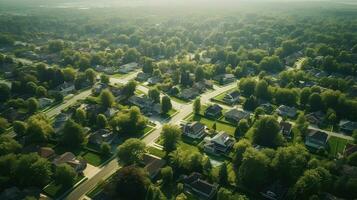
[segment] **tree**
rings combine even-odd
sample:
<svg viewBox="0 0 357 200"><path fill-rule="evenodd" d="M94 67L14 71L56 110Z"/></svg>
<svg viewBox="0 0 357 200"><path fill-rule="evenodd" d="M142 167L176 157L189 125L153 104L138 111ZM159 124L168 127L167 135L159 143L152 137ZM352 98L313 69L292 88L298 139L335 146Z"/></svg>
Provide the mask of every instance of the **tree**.
<svg viewBox="0 0 357 200"><path fill-rule="evenodd" d="M307 121L305 116L303 115L305 114L299 114L299 115L296 121L295 126L299 132L300 132L301 136L305 136L307 134L309 123Z"/></svg>
<svg viewBox="0 0 357 200"><path fill-rule="evenodd" d="M141 161L142 157L145 152L146 145L141 140L133 138L126 140L125 142L118 147L117 155L119 163L120 163L126 166L128 165L135 164L139 163Z"/></svg>
<svg viewBox="0 0 357 200"><path fill-rule="evenodd" d="M148 189L150 185L150 180L142 169L132 166L127 166L129 167L124 167L119 170L113 177L113 179L109 185L105 189L109 192L111 199L130 200L134 199L141 200L145 199Z"/></svg>
<svg viewBox="0 0 357 200"><path fill-rule="evenodd" d="M162 113L167 114L172 108L171 99L167 96L163 96L161 100L161 109Z"/></svg>
<svg viewBox="0 0 357 200"><path fill-rule="evenodd" d="M99 114L98 116L97 114L96 123L99 128L105 128L108 124L108 122L106 116L103 114Z"/></svg>
<svg viewBox="0 0 357 200"><path fill-rule="evenodd" d="M28 112L31 113L35 113L39 108L39 104L37 100L38 99L33 98L29 98L27 101Z"/></svg>
<svg viewBox="0 0 357 200"><path fill-rule="evenodd" d="M9 124L7 120L7 119L0 117L0 133L4 133L9 126Z"/></svg>
<svg viewBox="0 0 357 200"><path fill-rule="evenodd" d="M252 148L248 148L243 155L243 159L238 171L238 182L248 188L250 188L254 190L259 190L267 181L268 174L269 170L269 160L267 156L261 152L258 151Z"/></svg>
<svg viewBox="0 0 357 200"><path fill-rule="evenodd" d="M352 153L352 154L348 156L347 160L349 165L354 166L356 167L357 165L357 152L356 152Z"/></svg>
<svg viewBox="0 0 357 200"><path fill-rule="evenodd" d="M244 96L249 96L254 94L256 85L257 84L255 80L251 78L243 78L241 79L240 80L238 86L240 90Z"/></svg>
<svg viewBox="0 0 357 200"><path fill-rule="evenodd" d="M77 176L77 174L74 169L74 168L67 164L62 164L58 166L57 165L56 170L54 176L55 182L65 187L67 187L73 185L75 180Z"/></svg>
<svg viewBox="0 0 357 200"><path fill-rule="evenodd" d="M9 86L8 85L4 83L0 83L0 102L4 102L9 99L11 94L11 90Z"/></svg>
<svg viewBox="0 0 357 200"><path fill-rule="evenodd" d="M76 76L76 72L75 69L74 69L71 67L66 67L66 68L61 71L63 71L64 79L65 81L70 82L74 81Z"/></svg>
<svg viewBox="0 0 357 200"><path fill-rule="evenodd" d="M154 60L150 58L146 57L143 57L142 61L143 65L142 69L144 73L152 74L154 67Z"/></svg>
<svg viewBox="0 0 357 200"><path fill-rule="evenodd" d="M354 143L357 143L357 130L354 130L352 136L354 139Z"/></svg>
<svg viewBox="0 0 357 200"><path fill-rule="evenodd" d="M219 166L218 177L218 181L220 185L227 185L229 184L228 182L228 178L227 165L224 161L220 167Z"/></svg>
<svg viewBox="0 0 357 200"><path fill-rule="evenodd" d="M13 129L16 134L20 136L21 136L25 135L27 128L27 124L25 122L19 121L14 121L13 124Z"/></svg>
<svg viewBox="0 0 357 200"><path fill-rule="evenodd" d="M64 42L61 40L51 40L53 41L49 41L48 46L49 51L53 53L56 53L62 50L63 50L64 46Z"/></svg>
<svg viewBox="0 0 357 200"><path fill-rule="evenodd" d="M169 153L177 148L176 147L176 146L180 139L181 135L181 131L178 127L173 125L165 124L162 129L161 134L162 140L163 138L163 147L166 152Z"/></svg>
<svg viewBox="0 0 357 200"><path fill-rule="evenodd" d="M279 124L275 118L270 116L265 116L267 117L263 117L255 122L252 129L251 129L249 134L251 134L253 142L260 145L268 147L276 147L282 144L282 136L280 132L280 128Z"/></svg>
<svg viewBox="0 0 357 200"><path fill-rule="evenodd" d="M205 76L205 73L202 67L200 66L198 66L195 71L195 81L198 82L204 80Z"/></svg>
<svg viewBox="0 0 357 200"><path fill-rule="evenodd" d="M39 143L46 142L48 139L54 132L53 128L48 120L44 115L41 114L37 114L32 116L27 120L27 125L26 134L28 137L28 142L33 143Z"/></svg>
<svg viewBox="0 0 357 200"><path fill-rule="evenodd" d="M39 97L43 97L47 96L47 89L45 87L41 86L39 86L38 88L37 86L36 92L36 96Z"/></svg>
<svg viewBox="0 0 357 200"><path fill-rule="evenodd" d="M199 114L201 109L201 102L200 98L196 98L193 104L193 109L195 114Z"/></svg>
<svg viewBox="0 0 357 200"><path fill-rule="evenodd" d="M147 123L147 119L140 113L140 109L135 106L133 106L129 109L125 109L120 112L112 119L110 123L114 130L116 130L120 133L125 134L135 134L142 133L142 132L145 128Z"/></svg>
<svg viewBox="0 0 357 200"><path fill-rule="evenodd" d="M252 146L249 140L245 139L241 139L236 143L234 144L233 149L233 163L235 168L238 169L241 164L243 159L243 155L247 149L252 147Z"/></svg>
<svg viewBox="0 0 357 200"><path fill-rule="evenodd" d="M84 125L86 121L87 117L86 111L80 108L78 108L75 113L75 121L80 124Z"/></svg>
<svg viewBox="0 0 357 200"><path fill-rule="evenodd" d="M165 167L160 170L161 177L164 185L167 186L172 184L173 178L173 171L171 167L169 166Z"/></svg>
<svg viewBox="0 0 357 200"><path fill-rule="evenodd" d="M111 92L107 89L106 89L102 91L100 95L100 100L101 104L104 108L108 108L112 107L113 103L114 105L115 98Z"/></svg>
<svg viewBox="0 0 357 200"><path fill-rule="evenodd" d="M96 76L97 76L95 71L92 69L87 69L85 72L86 78L92 86L94 84L96 80Z"/></svg>
<svg viewBox="0 0 357 200"><path fill-rule="evenodd" d="M20 144L15 140L11 137L9 136L3 135L1 136L0 137L0 156L1 156L12 153L17 153L21 150L22 146L21 144Z"/></svg>
<svg viewBox="0 0 357 200"><path fill-rule="evenodd" d="M100 147L101 151L101 153L103 156L107 156L110 155L111 151L111 147L109 143L105 142L103 142Z"/></svg>
<svg viewBox="0 0 357 200"><path fill-rule="evenodd" d="M284 67L280 61L279 57L275 56L267 56L263 58L259 64L260 69L270 72L278 72L285 68Z"/></svg>
<svg viewBox="0 0 357 200"><path fill-rule="evenodd" d="M75 148L79 147L80 145L84 143L85 139L85 133L83 127L79 124L70 119L70 120L67 121L63 129L63 134L61 140L62 144L68 147Z"/></svg>
<svg viewBox="0 0 357 200"><path fill-rule="evenodd" d="M248 198L246 196L242 195L234 194L229 190L223 187L219 187L221 188L218 191L217 196L217 200L248 200Z"/></svg>
<svg viewBox="0 0 357 200"><path fill-rule="evenodd" d="M100 79L101 83L105 84L109 84L110 82L110 77L108 75L102 74L100 77Z"/></svg>
<svg viewBox="0 0 357 200"><path fill-rule="evenodd" d="M125 63L136 62L138 61L140 57L140 53L138 52L136 48L129 48L124 54L123 58L123 62Z"/></svg>
<svg viewBox="0 0 357 200"><path fill-rule="evenodd" d="M258 101L255 96L251 95L250 97L245 100L243 104L243 108L246 110L248 110L252 111L256 109L258 105Z"/></svg>
<svg viewBox="0 0 357 200"><path fill-rule="evenodd" d="M148 94L149 98L153 100L155 104L156 103L159 103L160 101L160 92L156 87L154 88L149 89Z"/></svg>
<svg viewBox="0 0 357 200"><path fill-rule="evenodd" d="M323 104L322 99L320 94L316 93L312 93L309 98L309 103L311 111L318 111L322 109L323 108Z"/></svg>
<svg viewBox="0 0 357 200"><path fill-rule="evenodd" d="M128 97L132 96L133 95L134 95L136 89L137 83L134 81L130 81L125 85L124 85L122 89L122 93Z"/></svg>
<svg viewBox="0 0 357 200"><path fill-rule="evenodd" d="M262 99L269 100L270 96L270 94L268 88L268 83L264 80L262 80L258 82L255 87L255 96L258 98Z"/></svg>
<svg viewBox="0 0 357 200"><path fill-rule="evenodd" d="M51 167L51 163L47 160L38 156L35 152L31 154L21 154L17 159L16 165L14 169L15 179L18 184L19 185L23 187L36 186L41 187L45 186L49 182L52 175Z"/></svg>
<svg viewBox="0 0 357 200"><path fill-rule="evenodd" d="M303 175L298 180L295 184L293 188L293 193L295 197L297 197L305 199L309 199L309 197L313 195L318 194L325 188L328 186L331 180L331 174L325 169L321 167L317 167L319 168L306 170Z"/></svg>
<svg viewBox="0 0 357 200"><path fill-rule="evenodd" d="M300 95L300 104L304 106L308 103L310 95L311 95L311 91L310 88L305 87L305 88L302 89Z"/></svg>
<svg viewBox="0 0 357 200"><path fill-rule="evenodd" d="M304 171L309 159L309 154L305 147L301 145L292 145L294 146L282 147L277 149L274 159L272 161L272 165L276 172L277 177L285 183L290 184L295 183L298 178L302 175L303 171Z"/></svg>

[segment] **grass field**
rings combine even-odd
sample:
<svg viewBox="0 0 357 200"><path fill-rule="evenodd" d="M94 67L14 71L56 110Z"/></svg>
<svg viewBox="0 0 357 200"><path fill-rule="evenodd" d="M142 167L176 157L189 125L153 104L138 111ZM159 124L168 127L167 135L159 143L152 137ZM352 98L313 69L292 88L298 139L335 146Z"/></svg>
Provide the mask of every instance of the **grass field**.
<svg viewBox="0 0 357 200"><path fill-rule="evenodd" d="M50 184L43 189L44 193L45 193L52 198L54 198L54 199L58 197L64 193L68 190L74 186L65 186L59 185L54 182L51 182ZM72 185L74 185L80 181L85 177L81 176L77 176L77 177L74 184Z"/></svg>
<svg viewBox="0 0 357 200"><path fill-rule="evenodd" d="M165 152L162 150L158 149L154 147L148 147L147 149L148 153L149 153L151 154L159 157L162 158L165 156Z"/></svg>
<svg viewBox="0 0 357 200"><path fill-rule="evenodd" d="M227 134L234 135L235 131L235 127L233 125L229 125L229 124L218 121L215 121L199 115L193 115L188 118L187 117L187 121L197 121L201 122L201 123L206 125L208 128L212 129L214 123L216 122L216 130L219 131L225 131Z"/></svg>
<svg viewBox="0 0 357 200"><path fill-rule="evenodd" d="M98 166L105 162L109 157L105 157L89 151L82 156L89 164L90 164L94 166Z"/></svg>
<svg viewBox="0 0 357 200"><path fill-rule="evenodd" d="M336 137L335 136L331 136L328 141L329 149L329 154L334 157L338 155L338 153L342 154L346 145L349 141L345 139Z"/></svg>

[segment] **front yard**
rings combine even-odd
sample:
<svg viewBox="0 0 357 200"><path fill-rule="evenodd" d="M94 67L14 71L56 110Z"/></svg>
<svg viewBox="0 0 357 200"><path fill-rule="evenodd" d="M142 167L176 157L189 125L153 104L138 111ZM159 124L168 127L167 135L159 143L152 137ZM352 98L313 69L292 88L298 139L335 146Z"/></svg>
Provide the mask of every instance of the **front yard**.
<svg viewBox="0 0 357 200"><path fill-rule="evenodd" d="M338 154L343 154L345 147L349 141L345 139L336 137L335 136L331 136L328 141L329 150L329 154L334 157L338 156Z"/></svg>
<svg viewBox="0 0 357 200"><path fill-rule="evenodd" d="M194 115L196 114L189 116L187 119L187 121L198 121L205 125L210 129L212 129L215 122L216 124L216 130L219 131L224 131L228 134L234 136L235 130L236 129L234 126L219 120L215 120L207 118L201 115Z"/></svg>

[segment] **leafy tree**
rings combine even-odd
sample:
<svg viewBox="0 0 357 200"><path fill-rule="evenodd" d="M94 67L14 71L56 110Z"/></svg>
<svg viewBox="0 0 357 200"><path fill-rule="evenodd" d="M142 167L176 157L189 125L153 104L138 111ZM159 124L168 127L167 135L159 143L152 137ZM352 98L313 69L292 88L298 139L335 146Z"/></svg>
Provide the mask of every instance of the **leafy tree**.
<svg viewBox="0 0 357 200"><path fill-rule="evenodd" d="M71 67L66 67L66 68L61 71L63 71L64 79L65 81L70 82L74 81L76 77L76 73L75 69L74 69Z"/></svg>
<svg viewBox="0 0 357 200"><path fill-rule="evenodd" d="M354 143L357 143L357 130L354 130L352 136L354 139Z"/></svg>
<svg viewBox="0 0 357 200"><path fill-rule="evenodd" d="M306 119L306 118L303 114L299 114L299 115L296 121L295 126L302 136L305 136L307 133L309 124Z"/></svg>
<svg viewBox="0 0 357 200"><path fill-rule="evenodd" d="M14 121L13 124L13 129L16 134L20 136L21 136L25 135L27 128L27 124L25 122L19 121Z"/></svg>
<svg viewBox="0 0 357 200"><path fill-rule="evenodd" d="M243 119L239 121L235 132L235 137L240 137L244 136L247 131L248 131L250 127L248 121L245 119Z"/></svg>
<svg viewBox="0 0 357 200"><path fill-rule="evenodd" d="M100 100L101 104L104 108L108 108L112 107L113 103L114 105L115 97L113 95L109 90L106 89L102 91L100 95Z"/></svg>
<svg viewBox="0 0 357 200"><path fill-rule="evenodd" d="M0 133L4 133L9 126L9 124L7 120L7 119L0 117Z"/></svg>
<svg viewBox="0 0 357 200"><path fill-rule="evenodd" d="M142 60L143 67L141 68L143 68L143 72L146 73L152 74L154 69L154 60L150 58L146 57L143 57Z"/></svg>
<svg viewBox="0 0 357 200"><path fill-rule="evenodd" d="M162 113L167 114L172 108L171 99L167 96L163 96L161 100L161 109Z"/></svg>
<svg viewBox="0 0 357 200"><path fill-rule="evenodd" d="M126 166L128 165L135 164L139 163L141 161L142 157L145 152L145 143L138 139L132 138L125 141L125 142L118 147L117 155L119 163L120 163Z"/></svg>
<svg viewBox="0 0 357 200"><path fill-rule="evenodd" d="M100 147L101 149L101 153L103 156L107 156L110 155L111 151L111 147L109 143L103 142Z"/></svg>
<svg viewBox="0 0 357 200"><path fill-rule="evenodd" d="M255 122L252 129L249 131L252 137L252 141L257 144L264 146L271 147L276 147L282 144L282 136L280 132L280 127L278 123L275 118L270 116L265 116L267 117L263 117Z"/></svg>
<svg viewBox="0 0 357 200"><path fill-rule="evenodd" d="M1 156L12 153L17 153L21 150L22 146L21 144L20 144L15 140L9 136L3 135L1 136L0 137L0 156Z"/></svg>
<svg viewBox="0 0 357 200"><path fill-rule="evenodd" d="M318 111L322 109L323 108L323 104L322 100L321 95L320 95L317 93L312 93L309 98L309 103L311 111Z"/></svg>
<svg viewBox="0 0 357 200"><path fill-rule="evenodd" d="M130 166L121 168L114 176L112 182L107 186L106 190L109 191L110 197L113 199L129 200L134 199L145 199L148 189L150 185L150 180L142 169L132 166Z"/></svg>
<svg viewBox="0 0 357 200"><path fill-rule="evenodd" d="M279 57L275 56L267 56L263 58L259 64L260 69L270 72L278 72L284 69L283 65L282 64L279 59Z"/></svg>
<svg viewBox="0 0 357 200"><path fill-rule="evenodd" d="M201 102L200 98L196 98L193 104L193 109L195 114L199 114L201 109Z"/></svg>
<svg viewBox="0 0 357 200"><path fill-rule="evenodd" d="M134 95L136 89L137 83L134 81L130 81L125 85L123 86L122 90L123 94L127 96L128 97L132 96L133 95Z"/></svg>
<svg viewBox="0 0 357 200"><path fill-rule="evenodd" d="M75 122L72 120L68 120L65 125L63 129L63 134L61 140L62 144L68 147L76 148L77 147L84 143L85 139L85 133L83 127L79 124Z"/></svg>
<svg viewBox="0 0 357 200"><path fill-rule="evenodd" d="M108 122L106 116L102 114L98 114L100 115L97 115L96 123L99 128L105 128L108 124Z"/></svg>
<svg viewBox="0 0 357 200"><path fill-rule="evenodd" d="M35 113L39 108L39 104L37 100L38 99L33 98L29 98L27 101L28 112L31 113Z"/></svg>
<svg viewBox="0 0 357 200"><path fill-rule="evenodd" d="M252 111L256 109L258 105L258 101L255 96L251 95L250 97L245 100L243 104L243 108L246 110L248 110Z"/></svg>
<svg viewBox="0 0 357 200"><path fill-rule="evenodd" d="M15 177L16 182L21 186L25 187L34 186L42 187L44 186L49 182L52 175L51 167L51 163L47 160L38 156L37 154L33 153L31 154L24 154L20 155L17 159L16 165L14 169Z"/></svg>
<svg viewBox="0 0 357 200"><path fill-rule="evenodd" d="M238 86L240 90L244 96L248 96L253 95L256 87L256 83L257 84L255 80L251 78L244 78L240 79Z"/></svg>
<svg viewBox="0 0 357 200"><path fill-rule="evenodd" d="M178 127L173 125L165 124L162 129L161 134L162 140L163 138L163 147L166 152L169 153L177 148L176 147L176 146L180 139L181 135L181 131Z"/></svg>
<svg viewBox="0 0 357 200"><path fill-rule="evenodd" d="M56 170L54 176L55 182L63 186L69 186L73 185L76 178L77 174L74 169L74 168L67 164L62 164L58 166L57 165Z"/></svg>
<svg viewBox="0 0 357 200"><path fill-rule="evenodd" d="M198 66L195 70L195 81L198 82L204 80L205 76L205 73L202 67L200 66Z"/></svg>
<svg viewBox="0 0 357 200"><path fill-rule="evenodd" d="M36 92L36 96L39 97L43 97L47 96L47 89L45 87L41 86L39 86L38 88L37 86Z"/></svg>
<svg viewBox="0 0 357 200"><path fill-rule="evenodd" d="M248 148L243 155L243 159L238 171L238 182L246 187L256 190L259 190L267 181L269 170L269 160L267 156L261 152L258 151L252 148Z"/></svg>
<svg viewBox="0 0 357 200"><path fill-rule="evenodd" d="M29 139L28 137L30 143L39 143L46 142L48 139L54 132L53 128L48 120L45 116L41 114L31 116L28 120L27 123L26 135L28 135Z"/></svg>
<svg viewBox="0 0 357 200"><path fill-rule="evenodd" d="M49 41L48 46L49 51L53 53L56 53L64 49L64 42L61 40L51 40L53 41Z"/></svg>
<svg viewBox="0 0 357 200"><path fill-rule="evenodd" d="M11 94L11 90L9 86L8 85L4 83L0 83L0 102L4 102L9 99Z"/></svg>
<svg viewBox="0 0 357 200"><path fill-rule="evenodd" d="M87 79L90 83L91 84L93 85L94 84L96 80L96 76L97 76L95 71L92 69L87 69L85 72L86 77Z"/></svg>
<svg viewBox="0 0 357 200"><path fill-rule="evenodd" d="M262 80L258 82L255 87L255 95L257 98L266 99L264 100L269 100L270 96L270 94L268 88L268 83L264 80Z"/></svg>
<svg viewBox="0 0 357 200"><path fill-rule="evenodd" d="M228 182L228 178L227 165L224 161L220 167L219 166L218 177L218 181L220 185L227 185L229 184Z"/></svg>
<svg viewBox="0 0 357 200"><path fill-rule="evenodd" d="M100 77L100 79L101 83L105 84L109 84L110 82L110 77L108 75L102 74Z"/></svg>
<svg viewBox="0 0 357 200"><path fill-rule="evenodd" d="M277 149L274 159L272 161L272 165L276 172L277 177L281 180L282 180L286 183L290 184L295 183L297 179L301 176L308 162L309 156L309 154L305 147L301 145L292 145L294 146L282 147Z"/></svg>
<svg viewBox="0 0 357 200"><path fill-rule="evenodd" d="M325 169L321 167L319 167L320 168L306 170L303 175L298 180L292 190L293 190L294 197L295 196L300 198L307 199L313 195L318 194L325 188L328 186L331 180L331 174Z"/></svg>
<svg viewBox="0 0 357 200"><path fill-rule="evenodd" d="M160 172L163 183L166 186L171 185L173 180L173 171L171 167L169 166L162 168Z"/></svg>
<svg viewBox="0 0 357 200"><path fill-rule="evenodd" d="M347 161L348 159L348 164L353 165L351 166L356 166L357 168L357 152L356 152L352 153L352 154L348 156Z"/></svg>
<svg viewBox="0 0 357 200"><path fill-rule="evenodd" d="M305 87L305 88L302 89L300 95L300 104L304 106L308 103L310 95L311 95L311 91L310 88Z"/></svg>
<svg viewBox="0 0 357 200"><path fill-rule="evenodd" d="M217 196L217 200L248 200L248 198L246 196L242 195L233 194L231 191L223 187L221 187L218 191Z"/></svg>
<svg viewBox="0 0 357 200"><path fill-rule="evenodd" d="M147 119L141 114L139 108L134 106L133 106L129 109L123 110L112 119L110 123L114 130L116 130L120 132L121 133L130 134L128 133L134 134L141 133L145 128L147 123Z"/></svg>
<svg viewBox="0 0 357 200"><path fill-rule="evenodd" d="M75 113L75 121L80 124L84 125L86 121L87 117L87 115L86 111L80 108L78 108Z"/></svg>
<svg viewBox="0 0 357 200"><path fill-rule="evenodd" d="M297 95L298 95L296 91L291 89L285 88L277 88L275 91L274 95L276 103L279 104L283 105L292 106L296 105L297 101Z"/></svg>
<svg viewBox="0 0 357 200"><path fill-rule="evenodd" d="M242 162L244 153L247 149L252 147L251 143L246 139L241 139L236 143L234 144L233 149L233 163L236 169L238 169Z"/></svg>
<svg viewBox="0 0 357 200"><path fill-rule="evenodd" d="M155 103L159 103L160 101L160 91L156 88L151 88L150 90L149 88L148 94L149 98L153 100Z"/></svg>
<svg viewBox="0 0 357 200"><path fill-rule="evenodd" d="M140 53L138 52L136 48L129 48L124 54L123 58L123 62L125 63L136 62L138 61L140 57Z"/></svg>

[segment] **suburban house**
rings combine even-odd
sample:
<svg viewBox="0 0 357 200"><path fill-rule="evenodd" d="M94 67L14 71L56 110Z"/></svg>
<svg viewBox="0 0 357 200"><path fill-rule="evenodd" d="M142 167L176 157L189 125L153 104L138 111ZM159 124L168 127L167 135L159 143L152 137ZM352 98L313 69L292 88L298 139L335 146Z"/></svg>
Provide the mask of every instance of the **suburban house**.
<svg viewBox="0 0 357 200"><path fill-rule="evenodd" d="M212 89L213 87L213 83L211 81L207 80L205 80L198 82L194 83L193 88L197 90L202 93L203 92L208 89Z"/></svg>
<svg viewBox="0 0 357 200"><path fill-rule="evenodd" d="M222 114L222 112L223 108L217 104L212 104L214 105L207 106L209 107L205 110L204 115L211 118L219 118Z"/></svg>
<svg viewBox="0 0 357 200"><path fill-rule="evenodd" d="M149 73L139 72L136 77L136 80L140 82L143 82L148 80L148 79L151 75Z"/></svg>
<svg viewBox="0 0 357 200"><path fill-rule="evenodd" d="M51 104L55 101L53 99L45 98L39 98L38 101L40 110L41 109L42 109L51 105L53 105Z"/></svg>
<svg viewBox="0 0 357 200"><path fill-rule="evenodd" d="M107 108L107 109L104 113L104 115L108 118L110 118L114 116L118 111L118 109L114 108Z"/></svg>
<svg viewBox="0 0 357 200"><path fill-rule="evenodd" d="M279 115L283 117L287 117L294 118L297 114L297 109L294 107L284 106L286 105L283 105L279 106L276 110L276 111Z"/></svg>
<svg viewBox="0 0 357 200"><path fill-rule="evenodd" d="M228 93L224 96L223 101L228 104L232 104L231 105L239 102L240 100L240 95L239 91L235 90L233 91Z"/></svg>
<svg viewBox="0 0 357 200"><path fill-rule="evenodd" d="M249 119L250 115L250 113L248 113L248 112L236 109L232 109L228 111L224 114L224 116L226 120L237 124L240 120L245 119Z"/></svg>
<svg viewBox="0 0 357 200"><path fill-rule="evenodd" d="M357 152L357 144L355 144L347 143L344 150L344 156L347 157L352 154L356 152Z"/></svg>
<svg viewBox="0 0 357 200"><path fill-rule="evenodd" d="M79 160L76 157L72 152L66 152L61 155L55 158L52 162L55 166L58 166L62 164L67 164L74 168L74 170L78 173L82 173L86 167L87 166L87 162L84 160L83 159Z"/></svg>
<svg viewBox="0 0 357 200"><path fill-rule="evenodd" d="M235 141L232 137L223 131L222 131L218 133L218 134L211 138L210 137L206 137L204 140L204 150L205 152L215 154L215 155L224 154L228 153L228 152L231 148L234 145Z"/></svg>
<svg viewBox="0 0 357 200"><path fill-rule="evenodd" d="M285 199L288 191L288 188L284 187L283 184L278 181L275 182L267 187L261 192L260 193L265 199L272 200L281 200Z"/></svg>
<svg viewBox="0 0 357 200"><path fill-rule="evenodd" d="M162 80L162 78L157 76L152 76L154 77L150 77L147 82L148 82L149 85L154 85L161 82Z"/></svg>
<svg viewBox="0 0 357 200"><path fill-rule="evenodd" d="M121 73L128 73L132 71L133 71L138 68L138 63L134 62L130 62L132 63L128 63L124 65L120 66L118 71Z"/></svg>
<svg viewBox="0 0 357 200"><path fill-rule="evenodd" d="M349 120L344 120L339 123L340 129L342 131L348 134L352 134L354 130L357 130L357 122L347 121Z"/></svg>
<svg viewBox="0 0 357 200"><path fill-rule="evenodd" d="M258 106L261 107L267 115L268 114L269 114L273 112L274 108L272 104L268 103L264 103Z"/></svg>
<svg viewBox="0 0 357 200"><path fill-rule="evenodd" d="M213 78L213 79L221 84L227 84L235 81L236 79L234 75L232 74L220 74L222 75L218 75Z"/></svg>
<svg viewBox="0 0 357 200"><path fill-rule="evenodd" d="M95 84L92 90L93 94L98 95L102 92L102 89L103 91L106 87L107 89L107 84L102 83L99 83Z"/></svg>
<svg viewBox="0 0 357 200"><path fill-rule="evenodd" d="M179 94L178 93L178 97L183 99L186 100L190 100L196 98L200 94L198 90L193 88L189 88L181 90Z"/></svg>
<svg viewBox="0 0 357 200"><path fill-rule="evenodd" d="M64 82L64 83L58 86L57 86L55 90L60 92L63 96L65 96L75 91L75 88L74 83L66 82Z"/></svg>
<svg viewBox="0 0 357 200"><path fill-rule="evenodd" d="M103 142L109 143L109 144L113 141L114 137L114 136L113 132L107 129L100 129L96 131L89 136L89 143L100 146Z"/></svg>
<svg viewBox="0 0 357 200"><path fill-rule="evenodd" d="M217 192L219 185L215 183L213 184L210 183L202 179L204 177L199 173L195 172L188 176L186 175L183 176L183 180L185 191L191 193L198 196L200 200L201 199L208 200L214 199L215 196Z"/></svg>
<svg viewBox="0 0 357 200"><path fill-rule="evenodd" d="M143 157L143 164L145 165L144 169L148 172L150 178L153 179L158 175L161 169L161 168L165 166L166 162L165 160L156 156L149 154L144 154Z"/></svg>
<svg viewBox="0 0 357 200"><path fill-rule="evenodd" d="M49 159L49 160L55 157L55 155L56 155L54 150L52 148L48 147L41 147L38 151L38 155L42 157L42 158Z"/></svg>
<svg viewBox="0 0 357 200"><path fill-rule="evenodd" d="M285 138L290 140L291 138L292 140L292 124L288 122L284 121L281 121L280 124L281 132L282 134Z"/></svg>
<svg viewBox="0 0 357 200"><path fill-rule="evenodd" d="M182 134L185 136L189 137L193 139L200 139L205 136L206 132L205 131L205 127L202 123L195 121L194 122L190 122L182 125Z"/></svg>
<svg viewBox="0 0 357 200"><path fill-rule="evenodd" d="M316 112L314 112L310 113L305 116L308 122L311 124L317 125L321 125L323 122L325 115L320 111Z"/></svg>
<svg viewBox="0 0 357 200"><path fill-rule="evenodd" d="M309 128L309 132L305 139L305 145L310 148L317 150L321 149L325 149L327 145L328 138L328 134L324 132L318 130L310 129Z"/></svg>
<svg viewBox="0 0 357 200"><path fill-rule="evenodd" d="M154 101L147 96L145 95L142 95L138 96L132 96L128 99L130 103L140 108L143 113L149 114L149 115L154 113L156 114L160 114L161 112L161 105L158 103L154 103Z"/></svg>
<svg viewBox="0 0 357 200"><path fill-rule="evenodd" d="M59 114L55 117L55 121L53 123L53 127L56 133L62 129L67 121L68 120L70 119L70 115L65 113L61 113Z"/></svg>

